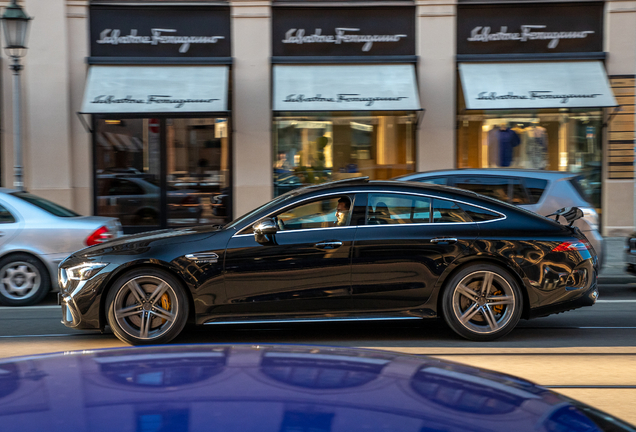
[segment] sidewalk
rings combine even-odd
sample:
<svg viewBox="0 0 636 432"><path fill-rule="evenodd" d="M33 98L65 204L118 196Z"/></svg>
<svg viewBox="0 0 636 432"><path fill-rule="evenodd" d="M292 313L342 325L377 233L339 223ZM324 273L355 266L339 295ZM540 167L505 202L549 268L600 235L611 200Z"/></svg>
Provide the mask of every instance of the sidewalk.
<svg viewBox="0 0 636 432"><path fill-rule="evenodd" d="M606 254L604 258L604 263L598 278L599 284L613 284L636 283L636 276L630 274L625 272L624 246L626 243L626 237L605 237L605 250Z"/></svg>

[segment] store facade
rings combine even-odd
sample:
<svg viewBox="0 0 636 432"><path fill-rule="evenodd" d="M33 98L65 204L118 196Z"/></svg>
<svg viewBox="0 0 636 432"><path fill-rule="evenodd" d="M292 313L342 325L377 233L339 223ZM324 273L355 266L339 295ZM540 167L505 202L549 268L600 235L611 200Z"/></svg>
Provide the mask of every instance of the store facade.
<svg viewBox="0 0 636 432"><path fill-rule="evenodd" d="M303 185L367 175L370 179L386 179L416 170L416 127L421 109L416 75L415 30L415 5L398 5L387 3L374 6L329 6L275 3L272 7L272 153L274 196Z"/></svg>
<svg viewBox="0 0 636 432"><path fill-rule="evenodd" d="M602 205L603 136L607 120L617 105L604 65L604 2L586 2L582 3L500 4L459 4L457 12L457 67L458 71L457 112L457 168L528 169L567 171L580 174L580 184L591 202L600 212Z"/></svg>
<svg viewBox="0 0 636 432"><path fill-rule="evenodd" d="M89 67L81 111L84 116L90 115L90 128L93 144L94 215L119 217L126 232L187 225L222 223L231 215L231 131L230 100L231 51L230 10L228 6L180 6L98 5L90 7L90 46Z"/></svg>

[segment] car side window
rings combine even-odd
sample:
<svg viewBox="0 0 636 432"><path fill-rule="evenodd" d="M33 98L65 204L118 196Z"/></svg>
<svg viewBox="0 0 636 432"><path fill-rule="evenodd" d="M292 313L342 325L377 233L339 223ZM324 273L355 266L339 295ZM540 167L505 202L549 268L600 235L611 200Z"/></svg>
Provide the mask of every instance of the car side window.
<svg viewBox="0 0 636 432"><path fill-rule="evenodd" d="M288 208L274 216L280 230L284 231L304 229L311 229L344 226L348 226L351 218L351 199L347 196L336 195L336 196L303 203L294 207Z"/></svg>
<svg viewBox="0 0 636 432"><path fill-rule="evenodd" d="M451 223L472 222L471 218L468 215L458 204L452 201L440 199L433 199L433 223Z"/></svg>
<svg viewBox="0 0 636 432"><path fill-rule="evenodd" d="M447 177L423 177L415 180L416 181L422 183L432 184L441 185L447 185Z"/></svg>
<svg viewBox="0 0 636 432"><path fill-rule="evenodd" d="M0 224L13 223L17 222L15 218L4 206L0 205Z"/></svg>
<svg viewBox="0 0 636 432"><path fill-rule="evenodd" d="M529 199L522 181L522 179L516 178L511 178L512 194L512 199L511 203L515 205L521 205L530 204L530 199Z"/></svg>
<svg viewBox="0 0 636 432"><path fill-rule="evenodd" d="M473 176L457 176L455 179L455 187L468 190L506 202L510 202L509 191L509 179L505 177Z"/></svg>
<svg viewBox="0 0 636 432"><path fill-rule="evenodd" d="M369 194L367 209L367 225L399 224L430 223L430 198L410 195L398 194L383 194Z"/></svg>
<svg viewBox="0 0 636 432"><path fill-rule="evenodd" d="M145 193L142 188L136 184L128 180L120 179L115 179L111 184L108 191L108 195L141 195Z"/></svg>
<svg viewBox="0 0 636 432"><path fill-rule="evenodd" d="M540 200L543 193L547 186L548 182L547 180L532 178L525 178L524 181L525 187L528 193L530 201L530 204L536 204Z"/></svg>
<svg viewBox="0 0 636 432"><path fill-rule="evenodd" d="M502 218L502 215L489 210L483 208L461 203L460 205L463 210L469 215L473 222L482 222Z"/></svg>

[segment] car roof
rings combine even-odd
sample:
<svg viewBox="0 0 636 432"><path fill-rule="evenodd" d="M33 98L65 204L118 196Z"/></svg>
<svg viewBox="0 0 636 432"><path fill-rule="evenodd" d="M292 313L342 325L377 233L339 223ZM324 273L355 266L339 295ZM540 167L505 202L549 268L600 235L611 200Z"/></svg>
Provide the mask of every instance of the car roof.
<svg viewBox="0 0 636 432"><path fill-rule="evenodd" d="M494 169L488 168L461 168L463 169L440 170L436 170L420 172L400 176L395 178L397 180L407 180L412 178L429 177L447 175L483 175L498 176L513 177L536 178L548 180L556 180L564 178L569 178L577 176L578 174L569 172L559 171L553 171L526 169L521 169L499 168Z"/></svg>
<svg viewBox="0 0 636 432"><path fill-rule="evenodd" d="M421 192L440 193L447 198L455 198L464 197L484 201L491 201L497 204L516 209L516 207L469 190L443 185L431 184L418 182L391 180L371 180L367 177L357 177L301 187L288 192L284 195L290 197L324 191L328 191L347 193L347 189L354 188L368 189L379 188L386 188L388 192L395 192L405 188L415 189Z"/></svg>

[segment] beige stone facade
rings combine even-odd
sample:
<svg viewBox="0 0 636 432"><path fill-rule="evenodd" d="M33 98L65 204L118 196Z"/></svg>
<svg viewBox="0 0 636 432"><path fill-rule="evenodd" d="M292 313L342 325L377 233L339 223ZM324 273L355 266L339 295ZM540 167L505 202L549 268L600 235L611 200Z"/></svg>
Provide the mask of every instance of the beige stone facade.
<svg viewBox="0 0 636 432"><path fill-rule="evenodd" d="M29 15L33 17L22 76L23 160L26 187L34 193L53 200L84 214L91 214L93 210L92 169L92 137L82 124L76 113L80 111L88 67L85 61L89 51L88 22L89 0L22 0L21 4ZM233 126L232 143L234 214L240 215L273 197L271 164L272 153L271 52L271 1L251 0L231 0L232 47L231 114ZM418 171L456 167L456 98L457 90L455 48L457 2L438 0L418 0L416 4L416 32L417 75L421 104L425 111L420 120L416 134L416 167ZM609 76L634 76L636 72L636 1L608 1L605 5L605 34L606 68ZM609 179L608 162L611 156L606 128L604 141L603 204L603 234L621 235L632 230L634 225L634 177ZM1 75L2 83L1 144L2 184L11 188L13 181L12 78L4 52ZM633 90L630 107L620 113L634 120ZM174 5L194 2L162 1Z"/></svg>

